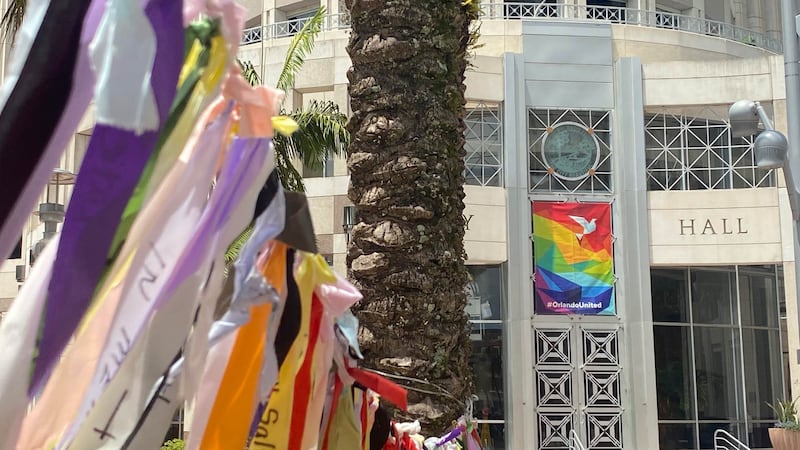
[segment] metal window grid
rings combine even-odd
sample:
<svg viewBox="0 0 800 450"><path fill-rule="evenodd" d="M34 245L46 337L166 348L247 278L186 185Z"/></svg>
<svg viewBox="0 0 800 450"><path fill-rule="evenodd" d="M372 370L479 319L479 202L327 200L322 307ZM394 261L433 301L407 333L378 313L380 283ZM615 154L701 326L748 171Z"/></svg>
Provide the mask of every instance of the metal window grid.
<svg viewBox="0 0 800 450"><path fill-rule="evenodd" d="M489 106L482 103L473 108L468 110L465 120L465 148L466 152L465 163L465 181L467 185L490 186L503 186L503 134L501 113L498 105Z"/></svg>
<svg viewBox="0 0 800 450"><path fill-rule="evenodd" d="M596 193L603 194L612 193L612 176L611 120L609 111L566 109L542 109L528 108L528 147L529 193ZM542 146L546 133L555 126L563 122L574 122L582 125L591 130L597 138L600 153L598 163L591 173L582 179L574 181L565 180L556 176L553 171L546 163L542 154Z"/></svg>
<svg viewBox="0 0 800 450"><path fill-rule="evenodd" d="M769 187L776 186L774 171L761 169L756 166L753 148L754 137L737 138L731 137L730 126L727 121L673 114L650 114L645 116L645 149L649 190L700 190Z"/></svg>

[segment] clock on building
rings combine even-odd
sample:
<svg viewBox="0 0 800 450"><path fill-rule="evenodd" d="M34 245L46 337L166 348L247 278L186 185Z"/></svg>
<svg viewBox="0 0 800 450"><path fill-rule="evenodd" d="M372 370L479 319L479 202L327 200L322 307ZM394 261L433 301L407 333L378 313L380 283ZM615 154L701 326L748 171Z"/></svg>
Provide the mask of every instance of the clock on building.
<svg viewBox="0 0 800 450"><path fill-rule="evenodd" d="M552 171L555 176L568 181L575 181L587 177L598 164L600 155L600 145L592 130L580 124L573 122L562 122L548 128L542 143L542 155L545 163Z"/></svg>

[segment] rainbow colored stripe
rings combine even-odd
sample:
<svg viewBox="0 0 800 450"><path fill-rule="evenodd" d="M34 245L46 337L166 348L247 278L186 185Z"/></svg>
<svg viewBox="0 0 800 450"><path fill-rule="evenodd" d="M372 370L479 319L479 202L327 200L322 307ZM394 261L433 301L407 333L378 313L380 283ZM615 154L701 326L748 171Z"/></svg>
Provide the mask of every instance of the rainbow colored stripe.
<svg viewBox="0 0 800 450"><path fill-rule="evenodd" d="M616 315L614 289L613 252L610 203L575 203L533 202L532 208L535 278L535 313L540 314L565 314Z"/></svg>

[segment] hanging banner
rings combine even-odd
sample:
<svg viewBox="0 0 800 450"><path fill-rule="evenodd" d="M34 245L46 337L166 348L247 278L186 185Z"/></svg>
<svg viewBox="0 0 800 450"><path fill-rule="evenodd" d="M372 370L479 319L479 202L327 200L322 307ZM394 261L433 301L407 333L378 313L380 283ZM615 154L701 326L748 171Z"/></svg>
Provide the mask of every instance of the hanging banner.
<svg viewBox="0 0 800 450"><path fill-rule="evenodd" d="M535 314L565 314L616 315L614 291L613 253L611 222L611 205L604 203L581 203L533 202L532 207L535 284Z"/></svg>

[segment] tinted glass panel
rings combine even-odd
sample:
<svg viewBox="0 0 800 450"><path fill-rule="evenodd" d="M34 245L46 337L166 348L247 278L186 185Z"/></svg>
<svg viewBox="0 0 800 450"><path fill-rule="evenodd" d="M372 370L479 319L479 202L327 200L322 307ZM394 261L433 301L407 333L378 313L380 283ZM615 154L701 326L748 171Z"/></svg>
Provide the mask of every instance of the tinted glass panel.
<svg viewBox="0 0 800 450"><path fill-rule="evenodd" d="M733 319L732 310L736 296L735 273L733 268L722 269L691 269L691 295L693 319L693 323L720 324L731 324Z"/></svg>
<svg viewBox="0 0 800 450"><path fill-rule="evenodd" d="M695 326L694 331L696 383L697 383L697 402L698 420L733 420L738 417L737 404L737 374L739 367L736 363L734 351L735 345L734 330L729 328Z"/></svg>
<svg viewBox="0 0 800 450"><path fill-rule="evenodd" d="M690 328L685 326L654 326L654 335L656 370L656 378L658 394L658 407L659 419L674 420L694 418L693 391L693 374L691 364L690 341Z"/></svg>
<svg viewBox="0 0 800 450"><path fill-rule="evenodd" d="M653 269L651 272L651 285L653 312L653 322L689 322L689 316L687 282L688 272L684 269Z"/></svg>

